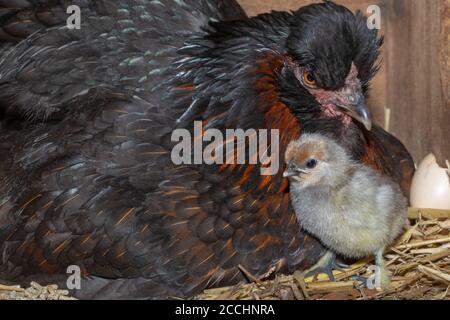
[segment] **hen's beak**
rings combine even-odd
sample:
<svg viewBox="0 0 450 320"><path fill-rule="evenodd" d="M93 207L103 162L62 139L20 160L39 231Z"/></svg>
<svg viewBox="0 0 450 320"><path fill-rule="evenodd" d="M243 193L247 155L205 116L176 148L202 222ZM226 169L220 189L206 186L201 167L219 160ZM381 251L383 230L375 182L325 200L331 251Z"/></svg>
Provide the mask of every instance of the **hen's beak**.
<svg viewBox="0 0 450 320"><path fill-rule="evenodd" d="M364 126L369 132L372 128L372 122L370 113L366 105L364 97L362 93L358 93L351 98L349 103L344 105L345 104L338 104L337 106L341 108L347 114L359 122L364 125Z"/></svg>

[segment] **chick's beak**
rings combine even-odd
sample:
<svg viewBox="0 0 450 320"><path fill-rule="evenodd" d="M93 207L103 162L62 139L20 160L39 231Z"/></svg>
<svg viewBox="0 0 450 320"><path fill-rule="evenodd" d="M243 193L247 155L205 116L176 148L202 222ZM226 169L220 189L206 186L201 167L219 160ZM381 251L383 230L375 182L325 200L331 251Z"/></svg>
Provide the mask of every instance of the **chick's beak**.
<svg viewBox="0 0 450 320"><path fill-rule="evenodd" d="M283 176L284 178L296 176L300 174L300 173L304 173L304 171L298 168L294 163L290 162L289 162L287 166L287 169L284 171Z"/></svg>
<svg viewBox="0 0 450 320"><path fill-rule="evenodd" d="M347 96L346 103L340 103L336 105L341 108L344 112L357 121L364 125L364 126L369 132L372 128L372 122L370 113L365 102L365 99L362 93L358 93Z"/></svg>
<svg viewBox="0 0 450 320"><path fill-rule="evenodd" d="M284 171L283 176L284 178L296 176L298 174L295 172L291 171L287 169L288 170Z"/></svg>

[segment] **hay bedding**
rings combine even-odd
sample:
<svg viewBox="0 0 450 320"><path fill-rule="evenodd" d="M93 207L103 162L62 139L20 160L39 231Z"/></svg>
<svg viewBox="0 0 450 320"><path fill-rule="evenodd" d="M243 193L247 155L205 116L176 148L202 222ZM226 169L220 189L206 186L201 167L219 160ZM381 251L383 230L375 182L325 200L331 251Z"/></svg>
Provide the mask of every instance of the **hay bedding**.
<svg viewBox="0 0 450 320"><path fill-rule="evenodd" d="M19 287L11 286L0 285L0 300L76 300L68 295L70 293L66 290L59 290L56 285L42 286L35 282L32 282L29 288L25 289Z"/></svg>
<svg viewBox="0 0 450 320"><path fill-rule="evenodd" d="M225 299L230 300L247 299L263 299L304 300L308 299L341 300L405 299L445 299L450 300L450 212L438 210L426 210L410 209L409 214L411 224L403 235L398 241L386 254L386 258L389 268L393 275L392 280L392 288L385 291L372 290L358 287L358 283L351 279L357 275L369 277L368 268L373 262L370 258L360 261L344 272L335 272L336 282L330 282L324 274L314 278L304 279L299 272L289 276L285 275L279 275L270 280L257 279L241 266L241 270L252 283L242 284L236 286L206 290L192 299ZM0 285L0 299L10 299L19 300L30 299L34 300L45 299L57 300L64 299L71 299L66 291L58 290L56 286L43 287L36 283L32 283L30 288L25 289ZM270 269L264 278L273 278L272 272Z"/></svg>
<svg viewBox="0 0 450 320"><path fill-rule="evenodd" d="M358 287L359 283L350 279L357 275L369 277L368 268L374 263L370 258L359 261L344 272L334 272L337 282L330 282L326 275L306 279L298 272L290 276L280 275L269 281L262 281L256 280L252 283L225 288L211 289L196 297L198 299L288 299L302 300L311 299L336 300L408 299L450 299L450 212L439 210L429 210L409 209L409 216L411 223L404 234L390 250L385 255L389 269L393 275L391 289L384 291L373 290Z"/></svg>

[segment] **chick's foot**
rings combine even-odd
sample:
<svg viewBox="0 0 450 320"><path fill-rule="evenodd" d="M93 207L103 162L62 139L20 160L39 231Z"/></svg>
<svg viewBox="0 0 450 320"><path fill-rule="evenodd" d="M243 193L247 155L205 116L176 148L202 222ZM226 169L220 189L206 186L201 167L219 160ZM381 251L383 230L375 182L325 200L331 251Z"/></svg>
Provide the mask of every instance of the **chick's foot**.
<svg viewBox="0 0 450 320"><path fill-rule="evenodd" d="M304 272L304 277L306 278L317 275L323 273L327 275L331 282L335 282L336 280L333 274L333 270L343 271L347 268L349 268L349 266L341 262L337 261L335 253L328 251L314 266Z"/></svg>

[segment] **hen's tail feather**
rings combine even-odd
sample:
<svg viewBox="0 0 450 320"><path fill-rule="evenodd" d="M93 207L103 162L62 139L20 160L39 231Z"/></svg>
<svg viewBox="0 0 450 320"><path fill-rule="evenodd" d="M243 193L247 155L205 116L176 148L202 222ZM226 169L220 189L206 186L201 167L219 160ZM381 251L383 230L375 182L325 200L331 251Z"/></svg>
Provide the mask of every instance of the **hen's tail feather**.
<svg viewBox="0 0 450 320"><path fill-rule="evenodd" d="M66 13L67 7L73 4L77 5L84 9L88 9L88 7L93 7L93 4L85 1L50 0L46 1L26 0L0 0L0 57L13 46L26 38L36 31L65 23L69 15Z"/></svg>
<svg viewBox="0 0 450 320"><path fill-rule="evenodd" d="M372 164L389 176L396 182L399 184L405 196L409 198L411 182L415 169L415 165L412 157L404 145L395 137L381 128L382 127L375 126L368 136L368 147L364 161Z"/></svg>
<svg viewBox="0 0 450 320"><path fill-rule="evenodd" d="M155 90L176 74L175 70L170 71L174 61L181 58L177 50L193 34L202 31L210 21L243 19L247 16L235 0L182 0L178 1L164 0L157 1L121 0L112 1L102 0L0 0L0 113L0 117L17 118L34 122L44 122L64 115L68 101L85 94L91 89L108 88L138 96L148 101L158 103L164 90ZM64 27L69 16L66 9L71 5L79 5L81 12L81 29L70 32ZM111 45L108 39L120 38L117 44Z"/></svg>

